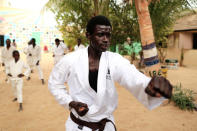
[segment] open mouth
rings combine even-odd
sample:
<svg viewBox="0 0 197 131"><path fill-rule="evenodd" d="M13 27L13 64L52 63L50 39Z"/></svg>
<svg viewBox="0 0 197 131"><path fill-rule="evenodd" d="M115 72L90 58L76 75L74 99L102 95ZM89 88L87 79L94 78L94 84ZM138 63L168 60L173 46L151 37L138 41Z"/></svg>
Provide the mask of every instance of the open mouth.
<svg viewBox="0 0 197 131"><path fill-rule="evenodd" d="M101 46L102 51L103 50L107 50L108 46Z"/></svg>
<svg viewBox="0 0 197 131"><path fill-rule="evenodd" d="M102 43L101 48L105 48L103 49L108 48L108 44L103 44Z"/></svg>

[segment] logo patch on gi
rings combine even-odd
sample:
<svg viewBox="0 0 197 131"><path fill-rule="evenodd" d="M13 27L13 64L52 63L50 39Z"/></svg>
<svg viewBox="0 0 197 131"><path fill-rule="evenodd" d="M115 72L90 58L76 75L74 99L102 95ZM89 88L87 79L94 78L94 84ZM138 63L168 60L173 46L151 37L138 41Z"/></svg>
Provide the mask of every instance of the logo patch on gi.
<svg viewBox="0 0 197 131"><path fill-rule="evenodd" d="M84 126L80 125L79 124L78 129L82 130L84 128L82 127Z"/></svg>
<svg viewBox="0 0 197 131"><path fill-rule="evenodd" d="M106 79L111 80L111 77L109 68L108 68L106 76Z"/></svg>

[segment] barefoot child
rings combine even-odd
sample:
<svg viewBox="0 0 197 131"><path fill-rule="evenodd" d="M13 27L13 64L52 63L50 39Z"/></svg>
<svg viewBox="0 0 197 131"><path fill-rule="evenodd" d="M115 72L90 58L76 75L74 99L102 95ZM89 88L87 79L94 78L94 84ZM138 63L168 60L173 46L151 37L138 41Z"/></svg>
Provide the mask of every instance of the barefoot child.
<svg viewBox="0 0 197 131"><path fill-rule="evenodd" d="M17 100L19 104L19 111L22 111L23 110L22 103L23 102L22 93L23 81L22 77L26 76L27 77L29 76L30 70L29 66L28 66L20 59L20 55L18 51L16 50L14 51L13 52L13 57L14 59L8 64L6 73L10 78L11 84L14 92L15 98L12 100L15 101ZM26 69L24 73L23 69Z"/></svg>

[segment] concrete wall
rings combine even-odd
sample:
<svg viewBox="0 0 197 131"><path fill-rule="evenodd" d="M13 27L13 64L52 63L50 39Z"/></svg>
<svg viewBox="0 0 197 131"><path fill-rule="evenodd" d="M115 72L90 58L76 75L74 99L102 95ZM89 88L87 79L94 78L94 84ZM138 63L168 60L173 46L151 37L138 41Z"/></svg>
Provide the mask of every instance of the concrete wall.
<svg viewBox="0 0 197 131"><path fill-rule="evenodd" d="M183 65L191 67L197 67L197 50L185 50L184 53L185 51L184 56L184 58Z"/></svg>
<svg viewBox="0 0 197 131"><path fill-rule="evenodd" d="M180 62L181 54L181 47L185 48L184 49L184 58L183 65L188 66L196 66L197 68L197 50L193 50L192 47L193 49L193 33L189 32L177 32L169 36L168 45L167 53L166 58L169 59L178 59Z"/></svg>
<svg viewBox="0 0 197 131"><path fill-rule="evenodd" d="M181 51L179 47L179 35L180 37L179 33L175 33L169 36L168 45L167 53L166 58L177 59L179 60L180 58Z"/></svg>
<svg viewBox="0 0 197 131"><path fill-rule="evenodd" d="M190 49L194 48L193 47L193 33L189 32L180 32L179 37L179 48Z"/></svg>
<svg viewBox="0 0 197 131"><path fill-rule="evenodd" d="M195 67L193 66L197 67L197 50L190 50L184 49L184 58L183 65L190 67ZM176 48L171 48L167 49L167 55L166 59L178 59L176 60L180 61L181 55L181 50Z"/></svg>

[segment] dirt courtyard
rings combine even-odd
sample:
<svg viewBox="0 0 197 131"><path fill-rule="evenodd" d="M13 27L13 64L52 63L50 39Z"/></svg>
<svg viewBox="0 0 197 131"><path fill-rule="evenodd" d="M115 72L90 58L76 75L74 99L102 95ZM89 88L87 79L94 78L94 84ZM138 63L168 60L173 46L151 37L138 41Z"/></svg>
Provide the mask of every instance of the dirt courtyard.
<svg viewBox="0 0 197 131"><path fill-rule="evenodd" d="M69 111L60 106L55 100L48 90L47 83L49 75L53 66L53 61L52 54L48 53L43 53L42 58L41 65L43 70L46 83L43 86L38 78L38 73L36 69L31 76L31 80L29 81L24 80L23 95L24 105L24 109L22 112L18 112L18 106L17 102L12 102L13 96L11 85L5 82L5 75L2 70L2 67L0 67L0 131L65 131L65 122L69 114ZM142 105L124 88L116 84L119 97L119 102L118 107L114 114L117 127L118 131L197 131L197 112L182 111L178 108L172 104L174 103L166 104L167 102L161 106L151 111L147 109ZM197 67L186 67L182 68L178 68L177 70L168 70L168 78L173 84L177 84L182 83L183 88L188 88L193 90L197 93ZM22 60L24 57L22 54Z"/></svg>

